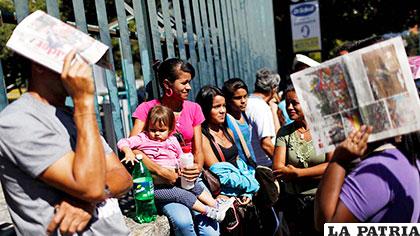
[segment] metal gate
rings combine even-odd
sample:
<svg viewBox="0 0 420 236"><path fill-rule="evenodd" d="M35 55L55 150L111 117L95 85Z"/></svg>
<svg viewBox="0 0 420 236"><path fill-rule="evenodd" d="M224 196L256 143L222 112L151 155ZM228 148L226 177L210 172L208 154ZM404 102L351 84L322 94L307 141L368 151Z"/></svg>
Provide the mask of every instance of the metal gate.
<svg viewBox="0 0 420 236"><path fill-rule="evenodd" d="M116 19L112 22L108 20L105 0L94 0L98 25L91 26L87 24L85 12L85 5L83 0L72 0L73 13L75 20L74 25L84 32L91 33L91 29L99 30L98 38L112 48L112 39L118 38L118 45L111 50L108 58L114 67L118 65L122 71L123 88L118 89L115 70L108 70L100 71L100 76L106 79L105 96L109 98L102 106L104 112L110 118L100 125L102 130L108 133L108 140L115 149L115 141L128 135L124 126L131 128L131 114L138 104L136 86L136 75L133 62L133 50L131 42L137 41L141 66L141 77L137 79L142 81L144 85L151 83L154 96L158 95L158 88L151 66L154 59L162 60L168 57L178 57L188 61L193 65L197 72L196 78L192 81L192 98L196 94L200 87L206 84L221 86L226 79L233 77L240 77L253 89L254 76L257 69L261 67L277 68L272 0L115 0ZM29 9L28 0L14 0L15 15L18 22L30 13ZM0 61L0 111L7 105L6 91L3 72ZM60 18L59 1L55 0L46 0L46 10L50 15ZM129 24L135 25L135 33L129 31ZM121 55L117 61L112 52L117 52ZM122 105L127 107L123 113ZM102 121L98 115L98 122Z"/></svg>

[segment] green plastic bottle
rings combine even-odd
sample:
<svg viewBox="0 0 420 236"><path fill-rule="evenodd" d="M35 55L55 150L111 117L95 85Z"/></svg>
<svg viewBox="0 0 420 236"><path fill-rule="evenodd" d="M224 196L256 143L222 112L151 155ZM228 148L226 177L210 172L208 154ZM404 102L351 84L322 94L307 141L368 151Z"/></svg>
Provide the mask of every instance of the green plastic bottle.
<svg viewBox="0 0 420 236"><path fill-rule="evenodd" d="M136 213L135 220L139 223L148 223L156 220L157 214L154 198L154 189L153 180L151 174L144 164L141 155L137 155L136 157L138 161L135 166L132 174L133 178L133 193L135 201L136 209Z"/></svg>

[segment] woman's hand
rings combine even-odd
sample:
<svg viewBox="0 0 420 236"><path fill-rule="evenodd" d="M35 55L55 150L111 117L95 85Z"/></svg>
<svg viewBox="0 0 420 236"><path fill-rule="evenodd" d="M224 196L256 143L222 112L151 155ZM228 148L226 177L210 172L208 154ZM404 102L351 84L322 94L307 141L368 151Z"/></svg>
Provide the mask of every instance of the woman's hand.
<svg viewBox="0 0 420 236"><path fill-rule="evenodd" d="M342 164L349 163L355 159L359 157L363 156L367 148L367 144L368 138L372 130L371 126L367 127L364 125L357 131L352 131L349 135L343 142L338 145L333 154L332 160Z"/></svg>
<svg viewBox="0 0 420 236"><path fill-rule="evenodd" d="M195 162L193 166L188 168L184 168L180 170L181 174L181 175L185 177L187 181L194 182L195 182L201 172L200 168L199 167Z"/></svg>
<svg viewBox="0 0 420 236"><path fill-rule="evenodd" d="M293 180L299 177L299 171L300 169L295 167L291 165L286 165L288 166L281 166L277 169L273 171L273 175L274 174L276 178L278 178L282 180L289 181Z"/></svg>

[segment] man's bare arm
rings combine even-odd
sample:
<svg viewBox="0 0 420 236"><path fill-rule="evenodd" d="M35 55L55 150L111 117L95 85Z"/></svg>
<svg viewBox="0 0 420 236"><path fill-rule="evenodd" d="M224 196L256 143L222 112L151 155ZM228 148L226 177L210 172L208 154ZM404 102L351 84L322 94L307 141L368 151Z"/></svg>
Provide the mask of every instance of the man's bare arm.
<svg viewBox="0 0 420 236"><path fill-rule="evenodd" d="M106 158L106 183L111 193L111 197L119 197L125 194L131 189L132 185L132 178L126 169L121 163L115 153L111 152L113 153L108 154Z"/></svg>
<svg viewBox="0 0 420 236"><path fill-rule="evenodd" d="M72 97L74 105L74 120L77 131L77 139L75 152L69 152L50 166L40 175L40 179L49 184L82 200L89 201L101 201L106 197L104 192L106 172L104 149L101 141L96 119L94 108L94 87L91 67L83 61L77 60L71 64L76 55L74 50L66 56L61 77L62 82L68 93Z"/></svg>

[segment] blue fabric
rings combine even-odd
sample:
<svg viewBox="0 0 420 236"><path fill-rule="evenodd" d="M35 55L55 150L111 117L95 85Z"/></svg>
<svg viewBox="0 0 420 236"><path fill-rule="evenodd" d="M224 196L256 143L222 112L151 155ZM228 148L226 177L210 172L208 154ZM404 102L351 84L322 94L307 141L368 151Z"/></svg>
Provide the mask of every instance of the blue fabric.
<svg viewBox="0 0 420 236"><path fill-rule="evenodd" d="M278 105L278 106L282 113L285 120L285 124L283 126L290 124L294 121L290 119L287 112L286 108L286 104L285 100L282 100Z"/></svg>
<svg viewBox="0 0 420 236"><path fill-rule="evenodd" d="M233 122L236 122L242 134L247 145L249 151L253 160L256 161L256 158L251 144L252 132L252 126L250 125L246 122L243 124L236 120L232 117L227 116L226 115L228 128L232 130L234 135L234 141L238 149L240 158L247 163L247 159L243 150L242 147L238 134L232 122L232 119L234 120ZM242 114L243 117L246 114Z"/></svg>
<svg viewBox="0 0 420 236"><path fill-rule="evenodd" d="M227 162L219 162L212 165L209 169L214 173L218 175L221 183L221 194L229 196L245 196L251 198L253 194L259 190L259 184L255 177L255 171L245 163L242 159L238 158L237 163L238 168Z"/></svg>
<svg viewBox="0 0 420 236"><path fill-rule="evenodd" d="M167 216L170 223L173 231L176 236L194 236L199 235L214 236L220 236L219 225L216 221L211 219L206 216L194 211L189 210L185 205L178 203L159 204L161 208L164 215ZM206 189L203 191L208 191L202 181L199 177L197 184L199 184Z"/></svg>

